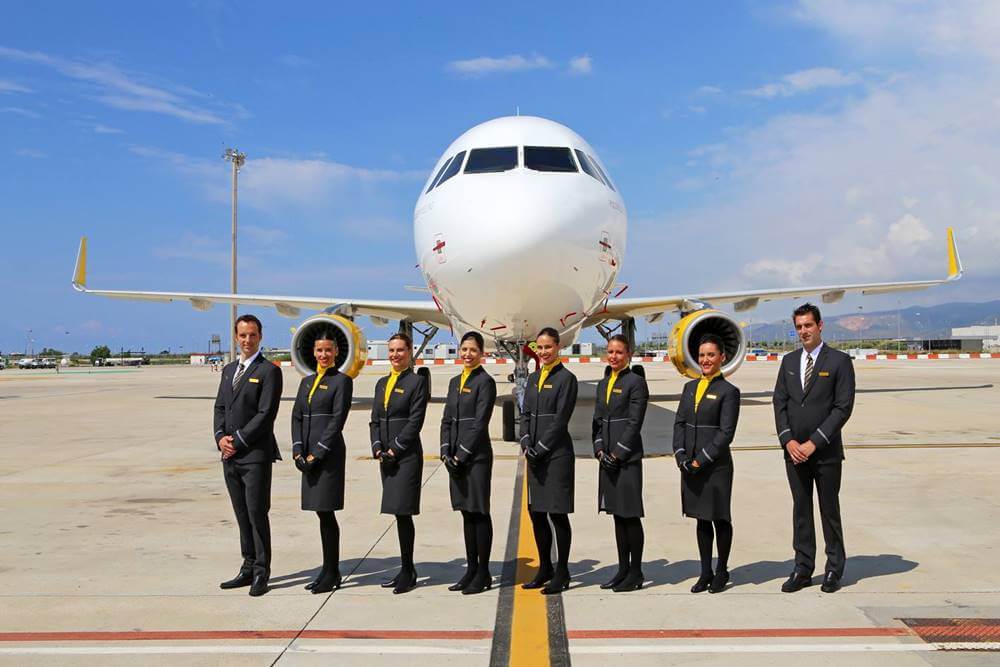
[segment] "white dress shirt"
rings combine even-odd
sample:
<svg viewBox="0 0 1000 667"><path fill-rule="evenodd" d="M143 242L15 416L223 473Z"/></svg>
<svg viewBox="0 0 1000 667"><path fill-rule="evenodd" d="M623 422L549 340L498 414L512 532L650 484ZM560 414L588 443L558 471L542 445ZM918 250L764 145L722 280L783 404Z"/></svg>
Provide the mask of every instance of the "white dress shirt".
<svg viewBox="0 0 1000 667"><path fill-rule="evenodd" d="M825 343L821 342L811 352L807 352L803 347L800 363L800 380L802 384L803 391L805 388L805 375L807 356L812 356L814 375L816 372L816 364L820 351Z"/></svg>

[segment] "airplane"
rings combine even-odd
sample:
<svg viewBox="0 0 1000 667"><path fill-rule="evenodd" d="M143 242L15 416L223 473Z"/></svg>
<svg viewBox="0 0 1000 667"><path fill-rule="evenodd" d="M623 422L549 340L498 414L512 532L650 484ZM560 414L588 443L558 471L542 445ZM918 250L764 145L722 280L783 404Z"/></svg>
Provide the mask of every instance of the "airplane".
<svg viewBox="0 0 1000 667"><path fill-rule="evenodd" d="M81 292L115 298L151 301L189 301L196 310L207 310L217 303L274 307L283 317L300 317L302 310L319 310L296 327L290 344L294 366L304 375L316 370L311 348L318 331L330 331L338 338L338 368L355 378L366 363L366 341L354 319L364 315L379 327L398 320L401 331L424 335L416 357L440 329L448 326L456 337L472 330L480 332L493 348L514 360L513 399L504 400L504 433L514 437L515 401L519 408L526 385L531 354L527 345L542 327L553 326L568 345L586 328L593 327L606 339L618 331L634 343L636 317L655 322L676 310L681 317L673 327L667 353L679 373L690 378L700 377L696 343L705 332L722 336L728 361L721 370L728 376L736 371L745 359L746 339L737 319L715 307L730 304L736 313L752 310L762 301L820 295L823 303L836 303L848 293L877 294L925 289L958 280L964 272L951 228L947 232L948 274L942 279L621 298L626 287L616 283L626 252L627 211L623 199L595 150L579 135L562 124L540 117L514 116L491 119L464 132L444 151L423 187L414 207L414 240L418 264L431 298L417 301L243 294L97 290L86 286L86 237L81 239L72 285Z"/></svg>

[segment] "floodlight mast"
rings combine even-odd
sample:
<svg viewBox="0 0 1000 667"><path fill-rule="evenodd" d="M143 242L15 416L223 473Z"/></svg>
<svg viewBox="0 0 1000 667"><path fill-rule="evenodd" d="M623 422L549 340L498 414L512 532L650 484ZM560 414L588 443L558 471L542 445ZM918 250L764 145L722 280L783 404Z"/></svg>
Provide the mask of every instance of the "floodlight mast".
<svg viewBox="0 0 1000 667"><path fill-rule="evenodd" d="M235 296L237 292L237 197L238 173L246 161L246 154L235 148L227 148L222 157L232 163L232 217L231 240L231 293ZM237 304L233 303L230 308L230 323L229 332L230 350L229 361L236 360L235 326L237 314Z"/></svg>

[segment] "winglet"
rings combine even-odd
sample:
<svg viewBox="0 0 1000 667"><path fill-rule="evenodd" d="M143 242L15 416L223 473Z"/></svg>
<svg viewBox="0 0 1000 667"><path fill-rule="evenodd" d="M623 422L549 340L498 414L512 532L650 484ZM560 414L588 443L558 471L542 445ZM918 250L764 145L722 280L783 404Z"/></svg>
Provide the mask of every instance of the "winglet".
<svg viewBox="0 0 1000 667"><path fill-rule="evenodd" d="M87 237L81 237L75 268L72 283L74 289L81 292L86 291L86 266L87 244Z"/></svg>
<svg viewBox="0 0 1000 667"><path fill-rule="evenodd" d="M957 280L961 277L964 271L961 261L954 238L953 228L947 228L948 250L948 275L947 279L950 281Z"/></svg>

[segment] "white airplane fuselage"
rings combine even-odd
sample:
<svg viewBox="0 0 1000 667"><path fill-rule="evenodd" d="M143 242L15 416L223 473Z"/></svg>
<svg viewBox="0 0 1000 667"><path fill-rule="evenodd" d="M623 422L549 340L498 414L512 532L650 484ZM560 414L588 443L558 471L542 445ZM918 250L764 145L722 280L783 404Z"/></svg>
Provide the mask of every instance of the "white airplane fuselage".
<svg viewBox="0 0 1000 667"><path fill-rule="evenodd" d="M429 290L458 335L475 329L487 337L511 342L532 340L539 329L550 325L565 335L564 343L573 342L585 318L601 311L607 298L614 295L615 282L625 251L627 219L625 205L592 147L576 133L558 123L535 117L504 117L471 128L450 145L436 165L414 208L414 238L419 265ZM489 173L470 173L474 157L488 154L471 150L517 147L516 167ZM550 171L534 157L542 153L535 148L570 149L574 171ZM431 189L443 167L463 151L463 167Z"/></svg>

